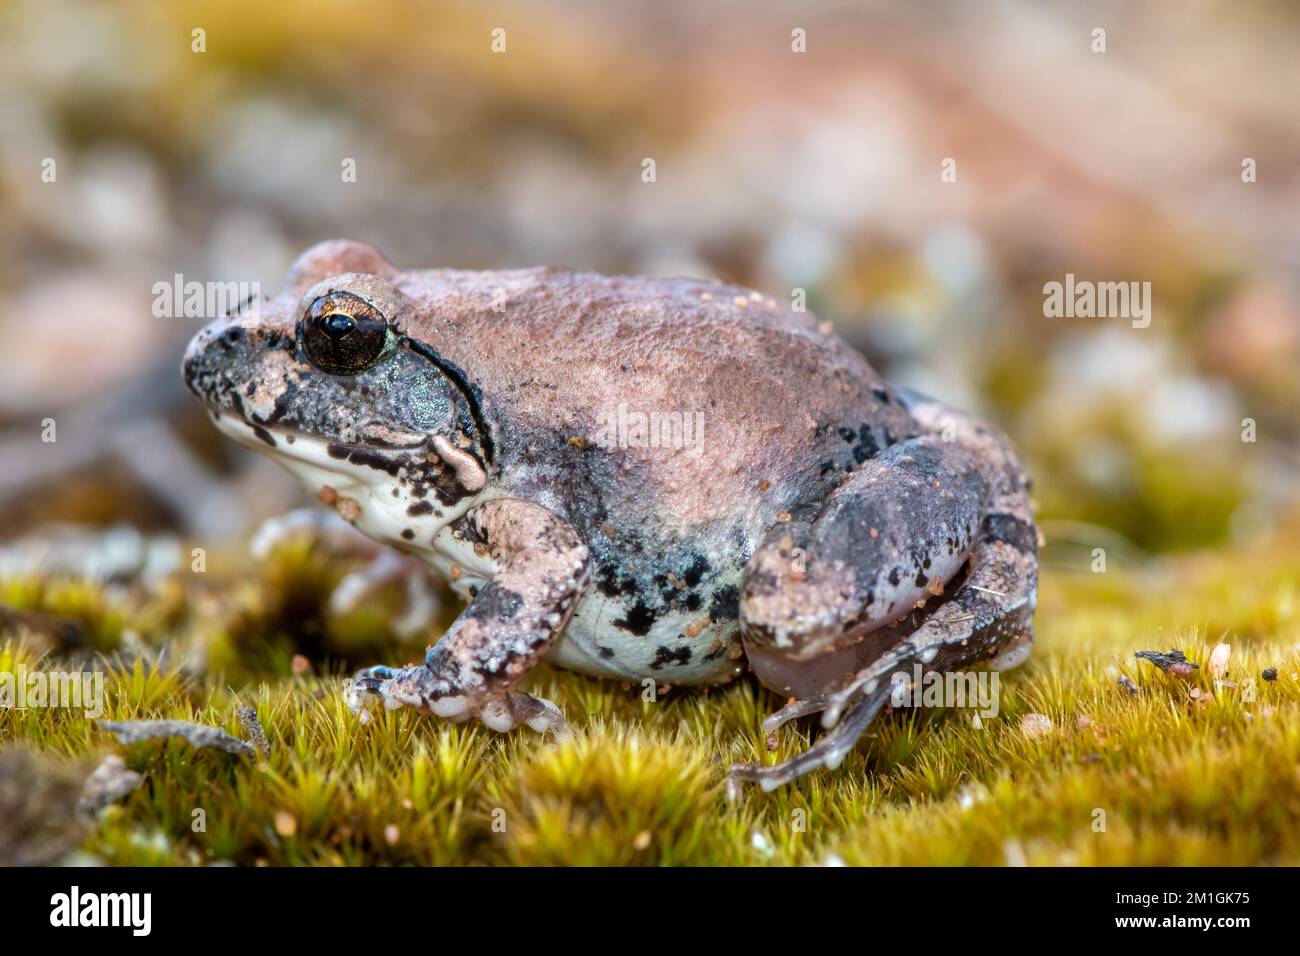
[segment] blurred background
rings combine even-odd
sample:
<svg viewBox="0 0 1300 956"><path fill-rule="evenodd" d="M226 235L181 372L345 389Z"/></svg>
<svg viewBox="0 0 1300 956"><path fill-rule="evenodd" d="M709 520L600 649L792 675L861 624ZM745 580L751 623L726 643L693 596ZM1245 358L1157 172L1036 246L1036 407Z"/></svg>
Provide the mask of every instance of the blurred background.
<svg viewBox="0 0 1300 956"><path fill-rule="evenodd" d="M113 529L138 559L157 536L242 538L260 519L306 502L299 487L268 462L219 437L183 390L177 369L184 344L206 319L153 317L155 282L258 282L272 295L297 251L327 237L372 241L401 267L511 268L546 264L601 271L716 276L782 298L804 288L809 306L893 379L986 414L1013 435L1033 471L1051 562L1079 565L1100 544L1119 562L1259 540L1295 527L1300 425L1300 7L1293 3L835 2L473 2L6 0L0 12L0 537L11 560L58 527ZM1043 286L1070 273L1084 280L1152 283L1152 323L1044 317ZM655 159L655 183L642 181L644 159ZM57 441L41 441L47 418L56 421ZM940 178L946 158L955 160L956 182ZM341 176L344 160L355 160L355 183ZM1248 157L1258 181L1242 182Z"/></svg>

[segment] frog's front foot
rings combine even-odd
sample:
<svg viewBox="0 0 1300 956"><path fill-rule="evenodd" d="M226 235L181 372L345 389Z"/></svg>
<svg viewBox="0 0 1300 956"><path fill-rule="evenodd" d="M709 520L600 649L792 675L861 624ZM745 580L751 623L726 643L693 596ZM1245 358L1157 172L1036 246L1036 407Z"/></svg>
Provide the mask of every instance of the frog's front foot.
<svg viewBox="0 0 1300 956"><path fill-rule="evenodd" d="M565 733L567 724L560 709L551 702L516 690L506 689L490 690L484 687L457 687L440 678L425 664L398 668L375 666L358 671L347 687L347 704L363 723L369 720L368 703L380 703L386 710L406 706L460 723L475 717L493 731L505 732L524 724L537 732Z"/></svg>

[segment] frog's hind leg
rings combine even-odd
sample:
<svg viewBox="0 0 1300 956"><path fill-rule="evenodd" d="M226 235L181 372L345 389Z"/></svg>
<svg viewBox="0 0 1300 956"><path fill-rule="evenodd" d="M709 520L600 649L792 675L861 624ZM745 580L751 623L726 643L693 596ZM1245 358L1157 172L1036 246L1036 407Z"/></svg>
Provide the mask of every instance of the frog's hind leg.
<svg viewBox="0 0 1300 956"><path fill-rule="evenodd" d="M833 494L818 516L772 533L750 563L741 599L741 627L752 666L766 685L797 698L763 723L767 731L792 718L820 713L824 732L804 754L774 766L738 765L730 769L730 779L754 781L771 790L816 767L836 767L891 697L896 672L911 680L916 666L928 671L950 671L982 663L1001 670L1023 661L1033 641L1031 621L1036 601L1036 534L1026 493L1026 479L1006 439L986 423L916 396L905 396L911 411L928 434L894 446L867 463ZM821 685L799 685L810 670ZM824 658L841 676L829 682Z"/></svg>

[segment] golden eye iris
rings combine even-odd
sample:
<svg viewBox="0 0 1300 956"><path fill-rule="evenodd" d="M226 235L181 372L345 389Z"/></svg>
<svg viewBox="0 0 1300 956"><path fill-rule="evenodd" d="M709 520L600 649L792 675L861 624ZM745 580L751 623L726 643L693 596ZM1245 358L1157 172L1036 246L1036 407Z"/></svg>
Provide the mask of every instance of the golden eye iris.
<svg viewBox="0 0 1300 956"><path fill-rule="evenodd" d="M387 336L387 324L383 316L370 304L349 293L335 292L317 298L306 311L299 328L303 347L311 363L329 373L344 375L360 372L374 361L383 349Z"/></svg>

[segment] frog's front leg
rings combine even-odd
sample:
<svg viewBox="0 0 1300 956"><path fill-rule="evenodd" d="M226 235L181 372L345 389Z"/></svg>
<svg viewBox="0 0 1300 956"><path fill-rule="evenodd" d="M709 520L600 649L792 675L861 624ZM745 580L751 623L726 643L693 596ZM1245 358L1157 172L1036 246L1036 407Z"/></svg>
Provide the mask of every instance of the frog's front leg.
<svg viewBox="0 0 1300 956"><path fill-rule="evenodd" d="M419 665L405 668L374 667L357 673L352 686L349 704L358 711L369 696L379 697L388 708L409 705L455 721L477 718L493 730L504 731L523 723L539 731L564 728L563 718L557 706L516 690L518 683L561 634L590 579L588 550L575 530L554 513L530 501L506 498L489 500L469 511L457 526L466 540L491 563L495 573Z"/></svg>
<svg viewBox="0 0 1300 956"><path fill-rule="evenodd" d="M909 409L928 434L891 447L850 476L817 513L775 528L747 566L740 608L741 632L751 664L765 685L796 698L764 724L768 730L792 718L821 712L825 732L807 751L780 765L734 765L730 779L755 781L770 790L818 766L836 767L891 697L891 673L910 674L914 665L945 672L983 662L999 670L1020 663L1033 643L1031 620L1036 601L1036 533L1027 496L1027 479L1006 437L984 422L919 396L903 395Z"/></svg>

